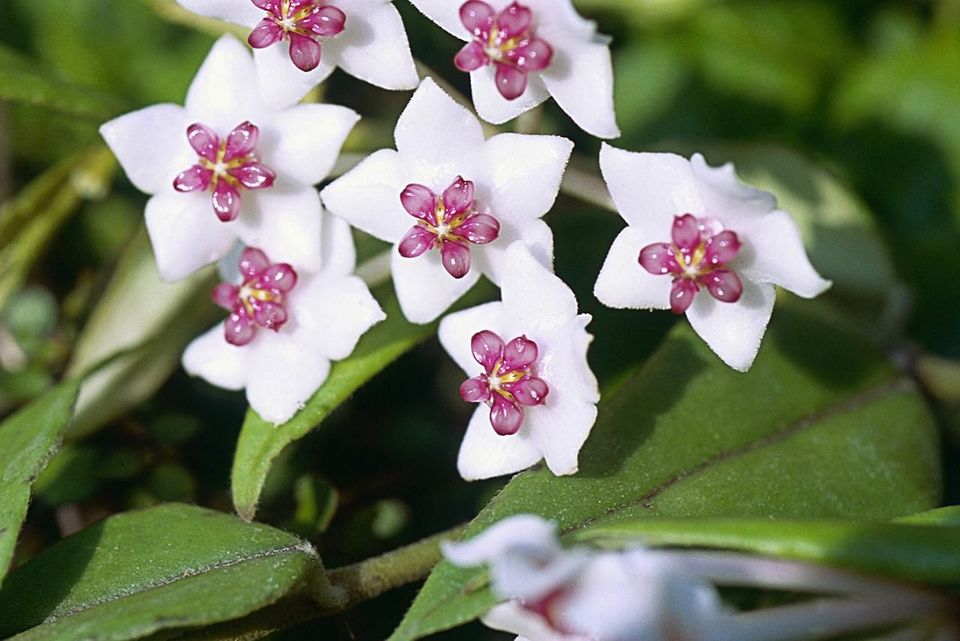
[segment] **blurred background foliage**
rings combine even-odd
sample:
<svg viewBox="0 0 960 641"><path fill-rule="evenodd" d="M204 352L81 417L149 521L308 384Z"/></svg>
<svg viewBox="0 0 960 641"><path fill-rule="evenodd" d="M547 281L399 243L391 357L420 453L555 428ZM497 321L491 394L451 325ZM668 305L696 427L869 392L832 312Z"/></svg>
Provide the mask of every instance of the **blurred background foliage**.
<svg viewBox="0 0 960 641"><path fill-rule="evenodd" d="M98 145L97 125L117 113L159 102L179 102L219 29L195 30L162 18L179 15L168 0L4 0L0 5L0 88L17 78L36 78L29 95L17 103L0 103L0 306L0 416L38 395L69 369L76 372L116 348L115 328L136 329L153 322L168 341L140 360L119 364L113 376L139 379L143 390L85 423L86 439L72 438L41 477L17 558L23 560L58 538L108 514L163 501L188 501L230 511L229 468L245 407L241 396L216 389L175 369L179 346L216 318L203 277L166 296L178 303L149 320L104 304L114 280L127 278L149 293L157 284L136 271L145 196L133 189ZM893 354L904 364L913 353L931 354L921 371L936 394L938 382L955 393L960 336L960 0L578 0L577 6L614 37L617 109L624 135L615 145L634 150L705 150L712 165L736 157L760 185L765 165L789 178L791 168L810 161L850 191L841 198L803 183L795 191L815 190L826 218L847 207L880 233L879 262L869 253L828 257L882 294ZM470 409L455 395L461 374L431 340L390 367L333 414L326 426L283 454L267 484L260 518L316 541L328 566L354 561L470 519L503 482L465 484L456 474L454 458ZM591 295L593 281L621 220L564 196L548 219L557 236L557 269L595 319L591 361L605 386L652 350L675 320L668 314L633 314L603 310ZM353 107L365 117L345 149L358 154L391 145L392 127L409 94L383 92L337 72L323 87L325 100ZM337 619L283 633L290 638L385 638L414 594L400 590ZM415 56L463 92L468 83L450 64L459 44L402 0L395 0L406 22ZM584 135L552 104L536 116L541 131L561 133L577 141L576 166L595 171L599 142ZM947 500L958 501L956 450L947 448ZM960 397L939 405L946 423L960 424ZM501 638L475 625L446 638ZM370 255L379 246L361 238L361 254ZM861 318L866 335L878 328Z"/></svg>

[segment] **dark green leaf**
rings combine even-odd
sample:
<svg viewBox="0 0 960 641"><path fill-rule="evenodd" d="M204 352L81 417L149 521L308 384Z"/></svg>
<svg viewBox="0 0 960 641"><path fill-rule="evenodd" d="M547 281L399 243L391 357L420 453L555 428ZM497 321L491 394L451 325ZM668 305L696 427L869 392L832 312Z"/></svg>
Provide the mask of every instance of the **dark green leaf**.
<svg viewBox="0 0 960 641"><path fill-rule="evenodd" d="M142 637L161 630L207 625L240 617L275 603L283 597L325 585L322 564L312 547L290 534L262 525L244 523L232 516L191 506L169 505L112 517L61 542L12 573L0 594L0 636L18 639L122 641Z"/></svg>
<svg viewBox="0 0 960 641"><path fill-rule="evenodd" d="M586 528L573 534L571 540L618 548L634 543L662 546L713 548L740 551L817 563L896 578L942 585L960 585L960 525L921 524L922 520L914 519L891 523L832 521L808 521L757 519L639 519Z"/></svg>
<svg viewBox="0 0 960 641"><path fill-rule="evenodd" d="M32 482L55 451L70 420L78 391L79 382L67 382L55 388L0 424L0 582L10 564L21 525L26 515Z"/></svg>
<svg viewBox="0 0 960 641"><path fill-rule="evenodd" d="M468 536L509 515L532 512L552 519L567 533L590 525L652 517L889 518L933 507L939 499L940 475L935 424L918 392L858 338L780 305L758 358L750 372L742 375L724 366L685 323L679 324L650 361L600 405L600 417L581 455L581 470L576 476L558 478L542 468L517 475L470 526ZM482 571L439 564L391 640L408 641L469 621L489 607L493 597L482 586Z"/></svg>

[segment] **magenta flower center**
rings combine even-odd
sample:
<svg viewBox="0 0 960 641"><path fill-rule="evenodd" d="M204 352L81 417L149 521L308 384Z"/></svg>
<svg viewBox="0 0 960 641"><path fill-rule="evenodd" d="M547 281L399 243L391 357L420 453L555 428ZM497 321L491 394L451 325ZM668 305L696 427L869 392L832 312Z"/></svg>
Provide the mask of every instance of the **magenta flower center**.
<svg viewBox="0 0 960 641"><path fill-rule="evenodd" d="M259 8L268 13L253 29L248 37L248 42L252 48L264 48L285 40L289 42L289 55L294 65L305 72L312 71L320 64L322 53L322 43L341 33L345 29L346 14L340 9L322 0L250 0Z"/></svg>
<svg viewBox="0 0 960 641"><path fill-rule="evenodd" d="M483 374L465 381L460 388L460 395L466 402L485 402L490 408L490 423L499 435L514 435L522 426L524 419L524 408L543 404L549 392L548 384L536 375L536 366L539 356L538 344L524 336L517 337L506 343L494 332L485 329L472 337L471 346L474 358L485 369Z"/></svg>
<svg viewBox="0 0 960 641"><path fill-rule="evenodd" d="M492 63L495 68L495 81L498 91L506 100L514 100L523 94L527 86L527 74L532 71L540 71L548 67L553 55L553 49L547 41L536 36L533 12L527 7L515 1L498 13L488 4L480 0L469 0L460 7L460 19L471 35L473 39L457 53L454 64L462 71L470 72Z"/></svg>
<svg viewBox="0 0 960 641"><path fill-rule="evenodd" d="M462 278L469 272L471 261L469 244L486 244L496 240L500 231L500 225L497 219L486 213L478 213L474 194L475 190L474 183L457 176L440 197L426 186L418 184L408 184L399 197L405 210L417 220L416 224L407 232L398 245L398 251L406 259L420 256L432 248L440 249L442 265L453 278Z"/></svg>
<svg viewBox="0 0 960 641"><path fill-rule="evenodd" d="M287 263L272 263L260 249L247 248L241 256L238 266L244 281L239 285L221 282L213 291L214 302L231 312L225 322L225 339L233 345L242 346L252 341L260 328L277 331L288 321L288 313L285 305L287 296L297 283L297 272Z"/></svg>
<svg viewBox="0 0 960 641"><path fill-rule="evenodd" d="M737 273L727 267L740 251L741 242L735 232L725 229L716 221L687 213L674 218L671 243L655 243L642 248L639 257L640 265L651 274L673 277L670 298L671 310L677 314L682 314L688 309L702 286L716 299L723 302L735 302L740 299L743 289L742 283Z"/></svg>
<svg viewBox="0 0 960 641"><path fill-rule="evenodd" d="M224 223L236 219L240 212L241 200L241 189L259 190L272 187L277 175L257 159L256 150L259 134L259 128L247 121L234 128L226 138L222 139L211 129L200 123L191 124L187 130L188 141L198 155L197 163L182 172L174 179L173 186L179 192L211 191L214 212Z"/></svg>

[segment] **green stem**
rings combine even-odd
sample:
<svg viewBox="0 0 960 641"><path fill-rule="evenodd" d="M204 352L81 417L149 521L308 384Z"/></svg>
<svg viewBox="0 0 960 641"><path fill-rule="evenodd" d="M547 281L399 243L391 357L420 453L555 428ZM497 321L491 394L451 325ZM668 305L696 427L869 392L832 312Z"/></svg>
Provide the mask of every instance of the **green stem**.
<svg viewBox="0 0 960 641"><path fill-rule="evenodd" d="M171 23L182 25L213 36L218 36L229 33L245 40L250 30L217 19L202 17L178 5L175 0L144 0L147 5L161 18Z"/></svg>

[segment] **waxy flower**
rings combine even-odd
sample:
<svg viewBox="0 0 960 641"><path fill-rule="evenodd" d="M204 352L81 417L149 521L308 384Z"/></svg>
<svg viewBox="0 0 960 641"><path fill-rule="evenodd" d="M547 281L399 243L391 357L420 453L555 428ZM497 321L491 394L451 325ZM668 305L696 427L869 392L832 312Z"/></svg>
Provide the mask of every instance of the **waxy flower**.
<svg viewBox="0 0 960 641"><path fill-rule="evenodd" d="M238 239L249 246L258 247L274 260L287 261L299 269L316 270L320 263L319 244L321 204L313 185L323 179L333 166L344 140L359 117L350 109L332 105L301 105L279 110L268 106L259 98L249 51L233 37L223 37L216 43L189 88L184 107L170 104L155 105L120 117L103 125L100 131L135 186L152 196L146 206L146 223L161 276L175 281L224 256Z"/></svg>
<svg viewBox="0 0 960 641"><path fill-rule="evenodd" d="M614 308L671 309L678 314L684 313L695 330L727 365L744 372L752 365L773 309L776 284L806 298L816 297L831 285L818 275L808 260L798 228L788 213L777 209L774 195L746 186L738 180L731 164L711 169L699 153L689 160L673 154L628 152L604 145L600 157L601 170L620 213L629 225L614 241L595 285L595 295L604 304Z"/></svg>
<svg viewBox="0 0 960 641"><path fill-rule="evenodd" d="M231 311L226 321L193 341L183 355L183 364L187 372L218 386L233 390L245 389L249 404L264 419L278 424L288 421L327 378L331 360L340 360L350 355L362 334L386 317L363 281L352 275L355 265L354 247L349 226L332 216L325 215L322 236L323 264L318 272L297 271L288 264L272 262L272 256L256 248L245 248L239 259L234 279L218 286L213 293L213 301ZM321 246L319 233L314 240Z"/></svg>
<svg viewBox="0 0 960 641"><path fill-rule="evenodd" d="M424 323L434 320L473 285L482 273L498 284L513 276L504 268L505 250L513 241L525 242L544 265L552 266L553 238L550 229L540 218L553 206L573 143L561 137L503 134L485 140L478 119L440 90L432 80L426 79L415 93L394 129L397 150L379 150L323 190L322 197L328 209L363 231L395 245L392 260L393 278L402 310L411 322Z"/></svg>
<svg viewBox="0 0 960 641"><path fill-rule="evenodd" d="M481 620L489 627L514 633L529 641L705 641L710 640L711 624L727 616L714 586L688 574L679 565L651 550L636 549L619 552L600 552L584 548L563 549L557 541L555 525L533 515L518 515L500 521L470 540L444 546L444 553L448 560L459 566L489 565L492 591L505 601L485 614Z"/></svg>
<svg viewBox="0 0 960 641"><path fill-rule="evenodd" d="M453 60L460 70L470 72L473 98L478 114L489 123L501 124L553 97L561 108L585 131L600 138L614 138L620 135L615 119L613 97L613 77L608 38L597 34L595 24L579 16L569 0L410 0L416 7L449 33L467 42Z"/></svg>
<svg viewBox="0 0 960 641"><path fill-rule="evenodd" d="M464 479L474 480L518 472L544 459L551 472L558 475L574 474L578 468L578 454L597 417L598 384L585 357L592 337L585 330L591 316L577 313L577 301L569 288L538 261L522 243L514 243L503 256L502 302L489 303L447 316L441 322L438 335L443 346L468 377L459 390L464 401L479 404L470 421L458 456L458 468Z"/></svg>
<svg viewBox="0 0 960 641"><path fill-rule="evenodd" d="M276 105L284 106L298 102L310 89L325 80L337 66L357 78L386 89L403 90L415 88L419 81L401 17L390 0L177 0L181 5L195 13L228 21L250 29L247 41L254 50L256 77L264 100Z"/></svg>

